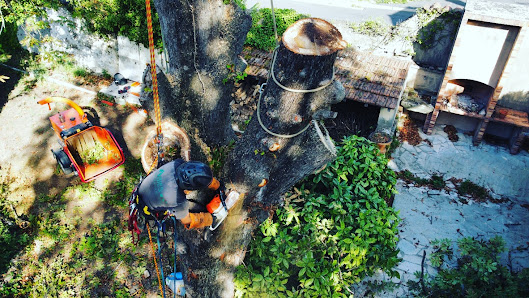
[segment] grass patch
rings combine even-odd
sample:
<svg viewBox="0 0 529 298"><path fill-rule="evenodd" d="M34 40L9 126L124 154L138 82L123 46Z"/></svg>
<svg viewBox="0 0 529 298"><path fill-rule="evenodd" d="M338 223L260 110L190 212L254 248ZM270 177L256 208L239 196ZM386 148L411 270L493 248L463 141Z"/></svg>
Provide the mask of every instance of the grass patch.
<svg viewBox="0 0 529 298"><path fill-rule="evenodd" d="M86 69L82 68L78 68L73 71L74 76L79 77L86 77L88 75L88 71Z"/></svg>
<svg viewBox="0 0 529 298"><path fill-rule="evenodd" d="M0 282L0 296L5 297L31 296L40 297L46 296L61 297L84 297L105 296L130 297L132 293L128 289L132 283L140 283L144 270L155 271L149 264L148 246L145 237L141 239L139 246L133 245L131 237L123 220L127 199L143 172L140 160L129 158L123 166L123 176L119 181L107 185L104 190L97 189L94 183L82 183L67 187L62 194L53 197L42 193L37 197L34 210L29 216L32 229L20 230L16 225L17 217L9 211L5 198L9 192L9 183L0 183L0 244L3 248L3 252L0 256L0 267L3 278ZM67 202L88 200L91 205L100 199L104 204L94 212L104 212L104 221L98 222L85 215L79 206L68 211ZM156 284L145 283L143 288L139 288L137 294L144 297L148 291L156 290Z"/></svg>
<svg viewBox="0 0 529 298"><path fill-rule="evenodd" d="M354 23L350 25L351 29L358 33L371 36L383 36L390 32L393 27L389 25L381 18L377 18L375 19L370 19L360 23Z"/></svg>
<svg viewBox="0 0 529 298"><path fill-rule="evenodd" d="M427 186L433 189L441 190L445 188L446 183L442 175L435 174L431 176L432 177L428 179L424 178L421 178L415 175L408 170L403 170L405 171L397 172L397 177L403 180L407 183L411 183L417 186Z"/></svg>
<svg viewBox="0 0 529 298"><path fill-rule="evenodd" d="M485 201L491 198L490 195L489 191L485 188L474 183L468 180L464 180L457 186L457 190L459 194L465 196L469 196L478 201Z"/></svg>

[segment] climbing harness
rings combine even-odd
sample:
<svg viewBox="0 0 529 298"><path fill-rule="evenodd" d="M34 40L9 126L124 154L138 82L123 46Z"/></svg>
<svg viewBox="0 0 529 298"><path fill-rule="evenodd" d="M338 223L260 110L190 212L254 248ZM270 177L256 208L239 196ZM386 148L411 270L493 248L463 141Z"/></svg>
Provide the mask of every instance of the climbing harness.
<svg viewBox="0 0 529 298"><path fill-rule="evenodd" d="M306 90L289 88L281 84L277 79L274 72L274 67L276 62L278 50L279 50L277 28L273 0L270 0L272 14L272 18L274 26L274 32L277 46L274 50L272 60L268 77L266 82L262 84L259 90L259 96L257 104L257 119L262 129L269 134L277 137L286 138L293 138L303 133L313 124L322 143L329 152L334 155L336 154L336 149L330 143L330 138L327 130L323 124L321 124L326 133L326 139L324 136L316 120L312 120L303 128L299 131L293 134L284 134L276 133L267 128L262 121L261 114L261 103L264 90L264 86L267 86L271 78L274 83L282 89L289 92L298 93L313 93L324 89L332 84L335 79L335 71L334 66L331 79L326 84L316 88Z"/></svg>

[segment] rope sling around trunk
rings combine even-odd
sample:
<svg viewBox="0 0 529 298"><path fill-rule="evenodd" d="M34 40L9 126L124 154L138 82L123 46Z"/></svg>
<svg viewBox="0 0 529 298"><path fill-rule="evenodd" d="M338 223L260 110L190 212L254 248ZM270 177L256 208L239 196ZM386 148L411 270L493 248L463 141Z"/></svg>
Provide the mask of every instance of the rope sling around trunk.
<svg viewBox="0 0 529 298"><path fill-rule="evenodd" d="M330 140L329 134L323 123L322 125L325 131L326 135L324 136L316 120L312 120L301 130L293 134L282 134L276 133L267 128L262 121L260 113L262 96L264 92L264 88L268 83L271 77L275 84L284 90L289 92L300 93L313 93L324 89L332 84L335 79L335 72L334 65L332 76L328 83L322 86L312 89L308 89L306 90L289 88L283 85L276 79L274 71L275 62L276 62L279 45L275 48L267 82L263 83L259 91L260 94L258 100L256 113L258 121L262 129L269 134L277 137L286 138L293 138L303 133L313 124L321 141L325 147L332 155L336 155L336 149ZM270 0L276 43L278 43L278 38L276 21L273 0Z"/></svg>

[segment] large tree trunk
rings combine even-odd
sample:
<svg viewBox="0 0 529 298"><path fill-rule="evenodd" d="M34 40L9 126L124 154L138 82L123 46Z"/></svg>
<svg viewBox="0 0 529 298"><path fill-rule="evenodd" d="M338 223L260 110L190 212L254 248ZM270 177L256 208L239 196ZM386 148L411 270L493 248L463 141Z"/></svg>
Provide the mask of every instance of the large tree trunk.
<svg viewBox="0 0 529 298"><path fill-rule="evenodd" d="M160 98L162 118L170 118L174 120L189 133L195 144L204 144L208 146L222 144L234 137L230 122L229 105L231 100L232 84L222 82L230 73L227 65L241 65L241 59L237 57L241 52L246 36L251 24L251 17L235 4L224 4L222 0L155 0L154 3L158 13L169 59L169 69L167 74L159 73ZM244 70L244 66L239 66L239 70Z"/></svg>
<svg viewBox="0 0 529 298"><path fill-rule="evenodd" d="M278 81L288 88L307 90L322 87L318 92L298 93L285 90L272 80L268 82L260 103L261 126L255 113L245 133L238 141L225 166L223 179L228 187L246 195L231 211L228 217L217 231L212 232L179 229L179 235L188 248L187 253L180 256L180 268L184 274L187 293L192 297L232 297L234 292L233 281L234 268L242 263L246 248L251 239L251 232L275 210L283 194L303 177L321 168L334 157L333 151L334 146L324 133L318 133L318 129L311 120L327 113L331 104L341 101L344 97L344 90L340 83L333 79L333 66L337 53L344 45L341 35L331 24L319 19L306 19L298 22L286 31L277 53L274 70ZM275 136L264 130L263 125L270 131L285 135L290 135L300 131L308 125L308 129L294 137ZM191 199L206 202L208 197L200 193L191 194ZM199 211L201 206L195 206L194 211Z"/></svg>

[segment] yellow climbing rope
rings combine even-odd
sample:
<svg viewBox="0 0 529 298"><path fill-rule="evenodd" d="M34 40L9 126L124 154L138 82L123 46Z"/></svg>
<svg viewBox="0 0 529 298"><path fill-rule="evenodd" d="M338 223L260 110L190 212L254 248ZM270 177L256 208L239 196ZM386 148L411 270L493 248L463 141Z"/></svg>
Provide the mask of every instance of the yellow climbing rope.
<svg viewBox="0 0 529 298"><path fill-rule="evenodd" d="M154 43L152 25L151 7L150 0L145 0L146 5L146 9L148 32L151 68L150 68L152 80L153 94L154 103L155 121L157 126L156 131L158 152L147 174L150 174L157 165L160 158L163 158L162 145L163 147L163 138L161 126L161 116L159 104L158 84L157 80L156 65ZM157 275L158 283L160 292L163 298L165 295L162 286L162 282L160 276L160 271L156 259L156 254L153 243L149 225L146 222L146 226L148 233Z"/></svg>
<svg viewBox="0 0 529 298"><path fill-rule="evenodd" d="M145 0L146 5L146 9L148 30L148 35L151 67L150 68L152 80L153 94L154 104L155 120L157 127L156 131L157 135L158 154L156 156L147 174L150 174L157 165L160 158L163 157L162 147L163 145L163 138L161 124L161 116L159 104L159 98L157 76L156 67L155 52L153 35L152 24L151 7L150 0Z"/></svg>
<svg viewBox="0 0 529 298"><path fill-rule="evenodd" d="M160 273L160 271L157 262L156 255L156 251L154 247L154 243L153 243L149 225L148 224L146 221L146 229L147 229L150 242L155 266L157 274L159 289L162 295L163 298L164 296L164 294L161 282ZM159 265L162 266L162 264Z"/></svg>

